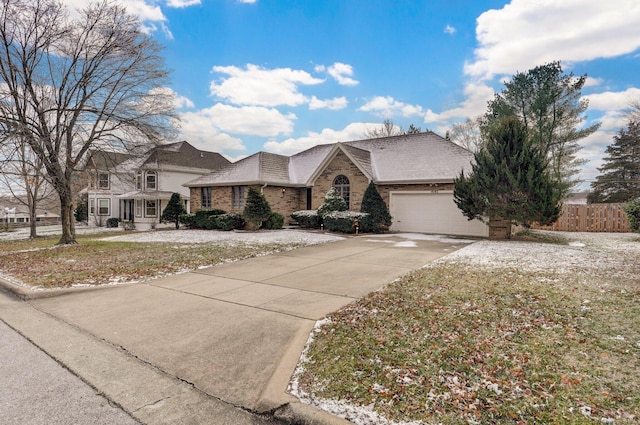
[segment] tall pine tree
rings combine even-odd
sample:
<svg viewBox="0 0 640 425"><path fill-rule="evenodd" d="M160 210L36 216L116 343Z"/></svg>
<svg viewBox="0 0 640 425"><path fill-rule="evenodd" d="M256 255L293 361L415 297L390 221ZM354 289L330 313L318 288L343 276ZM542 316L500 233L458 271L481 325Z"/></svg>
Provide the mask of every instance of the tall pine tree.
<svg viewBox="0 0 640 425"><path fill-rule="evenodd" d="M640 197L640 121L630 121L626 128L622 128L617 135L613 137L614 142L606 148L602 167L598 168L601 173L591 185L592 190L587 199L589 203L619 203L628 202Z"/></svg>
<svg viewBox="0 0 640 425"><path fill-rule="evenodd" d="M454 200L465 216L471 219L489 220L489 226L494 222L508 220L517 224L527 224L534 221L544 224L552 223L558 218L560 211L560 194L549 173L546 155L535 142L529 139L526 126L516 118L507 118L492 130L483 148L474 155L475 162L470 175L466 176L462 173L455 181ZM510 231L505 237L510 237Z"/></svg>
<svg viewBox="0 0 640 425"><path fill-rule="evenodd" d="M179 230L179 216L186 213L186 210L184 206L183 201L179 193L173 193L161 216L161 222L171 222L175 223L175 228Z"/></svg>
<svg viewBox="0 0 640 425"><path fill-rule="evenodd" d="M257 189L251 186L248 191L246 203L243 212L243 218L248 222L252 222L256 229L261 227L263 222L269 218L272 212L269 204L262 193Z"/></svg>

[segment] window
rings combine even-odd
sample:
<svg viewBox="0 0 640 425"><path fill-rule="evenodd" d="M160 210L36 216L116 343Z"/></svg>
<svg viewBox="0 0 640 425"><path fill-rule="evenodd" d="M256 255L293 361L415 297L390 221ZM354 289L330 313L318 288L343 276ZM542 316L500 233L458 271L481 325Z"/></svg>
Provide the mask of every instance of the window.
<svg viewBox="0 0 640 425"><path fill-rule="evenodd" d="M103 216L105 216L109 215L109 208L110 204L109 199L98 199L98 215Z"/></svg>
<svg viewBox="0 0 640 425"><path fill-rule="evenodd" d="M142 190L142 174L141 172L137 172L136 175L136 190Z"/></svg>
<svg viewBox="0 0 640 425"><path fill-rule="evenodd" d="M154 190L157 188L156 173L157 172L151 171L150 171L146 173L146 190Z"/></svg>
<svg viewBox="0 0 640 425"><path fill-rule="evenodd" d="M201 203L201 207L204 208L210 208L212 207L211 192L211 187L202 187L201 190L201 199L202 197Z"/></svg>
<svg viewBox="0 0 640 425"><path fill-rule="evenodd" d="M350 186L349 179L343 175L339 175L334 179L333 186L345 201L347 205L348 209L350 205Z"/></svg>
<svg viewBox="0 0 640 425"><path fill-rule="evenodd" d="M142 213L143 201L140 199L136 199L135 202L135 216L138 217L142 217Z"/></svg>
<svg viewBox="0 0 640 425"><path fill-rule="evenodd" d="M104 190L108 190L110 186L109 179L109 174L107 173L99 173L98 176L98 189Z"/></svg>
<svg viewBox="0 0 640 425"><path fill-rule="evenodd" d="M155 200L146 200L145 203L145 217L157 217L157 201Z"/></svg>
<svg viewBox="0 0 640 425"><path fill-rule="evenodd" d="M244 186L232 186L232 209L243 209L245 205Z"/></svg>

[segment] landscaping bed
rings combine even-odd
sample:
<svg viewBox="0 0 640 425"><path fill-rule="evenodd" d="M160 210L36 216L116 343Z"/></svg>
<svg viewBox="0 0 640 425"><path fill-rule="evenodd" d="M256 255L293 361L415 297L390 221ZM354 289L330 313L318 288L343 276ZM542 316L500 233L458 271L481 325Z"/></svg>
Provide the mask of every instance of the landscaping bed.
<svg viewBox="0 0 640 425"><path fill-rule="evenodd" d="M532 241L481 241L460 250L348 306L318 324L297 371L290 391L304 401L361 424L408 423L478 424L491 423L630 423L640 423L640 236L632 234L539 233L526 237ZM539 243L540 236L555 243Z"/></svg>

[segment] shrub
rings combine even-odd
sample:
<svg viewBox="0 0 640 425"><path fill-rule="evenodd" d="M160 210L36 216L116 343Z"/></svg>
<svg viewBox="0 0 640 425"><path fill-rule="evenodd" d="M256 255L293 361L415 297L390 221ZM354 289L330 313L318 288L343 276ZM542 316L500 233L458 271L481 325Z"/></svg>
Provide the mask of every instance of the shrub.
<svg viewBox="0 0 640 425"><path fill-rule="evenodd" d="M632 201L625 207L625 211L628 217L630 224L631 230L634 232L640 232L640 198Z"/></svg>
<svg viewBox="0 0 640 425"><path fill-rule="evenodd" d="M195 214L181 214L179 217L179 222L189 229L193 229L196 228L195 223Z"/></svg>
<svg viewBox="0 0 640 425"><path fill-rule="evenodd" d="M209 222L209 217L221 215L227 213L223 210L217 209L213 209L211 210L200 210L196 211L194 219L194 228L205 229L211 229L216 227L211 227L211 224Z"/></svg>
<svg viewBox="0 0 640 425"><path fill-rule="evenodd" d="M324 219L327 214L334 211L346 211L348 208L346 203L335 188L331 188L327 193L324 200L323 204L318 208L317 213L320 218Z"/></svg>
<svg viewBox="0 0 640 425"><path fill-rule="evenodd" d="M85 193L81 195L81 196L77 206L74 212L75 220L78 222L86 222L88 219L88 195Z"/></svg>
<svg viewBox="0 0 640 425"><path fill-rule="evenodd" d="M272 212L269 204L262 193L257 189L251 186L248 191L246 203L243 212L243 218L249 222L253 223L256 228L260 228L264 221L268 220Z"/></svg>
<svg viewBox="0 0 640 425"><path fill-rule="evenodd" d="M117 228L119 225L120 220L117 218L112 217L112 218L107 219L106 223L106 227L109 228Z"/></svg>
<svg viewBox="0 0 640 425"><path fill-rule="evenodd" d="M169 222L174 223L176 229L179 229L179 216L187 212L184 206L183 200L180 194L176 192L172 194L170 199L167 205L162 213L160 218L161 222Z"/></svg>
<svg viewBox="0 0 640 425"><path fill-rule="evenodd" d="M215 222L216 228L226 231L243 228L245 226L246 222L243 217L239 214L231 213L226 214L218 215L210 218Z"/></svg>
<svg viewBox="0 0 640 425"><path fill-rule="evenodd" d="M347 233L355 233L355 227L354 225L355 221L361 222L367 215L366 213L347 211L335 211L327 214L324 218L324 225L326 230Z"/></svg>
<svg viewBox="0 0 640 425"><path fill-rule="evenodd" d="M264 223L263 228L271 230L282 229L284 222L285 217L281 214L274 211Z"/></svg>
<svg viewBox="0 0 640 425"><path fill-rule="evenodd" d="M320 228L321 223L321 219L318 215L316 210L301 210L295 212L291 214L292 219L296 221L301 227L306 228Z"/></svg>
<svg viewBox="0 0 640 425"><path fill-rule="evenodd" d="M361 212L369 214L360 221L360 223L362 232L374 232L378 233L387 231L393 222L387 206L373 182L371 182L367 188L364 194L361 208Z"/></svg>

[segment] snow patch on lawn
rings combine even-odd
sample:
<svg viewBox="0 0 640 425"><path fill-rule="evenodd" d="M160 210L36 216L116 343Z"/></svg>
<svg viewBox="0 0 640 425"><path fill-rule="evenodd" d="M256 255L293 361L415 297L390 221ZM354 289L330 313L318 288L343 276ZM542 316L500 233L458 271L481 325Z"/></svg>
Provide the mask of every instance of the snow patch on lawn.
<svg viewBox="0 0 640 425"><path fill-rule="evenodd" d="M167 230L165 231L156 231L140 233L133 233L124 235L105 237L100 239L106 241L132 242L151 243L155 242L192 243L231 242L240 242L258 244L289 244L312 245L333 241L343 240L344 237L328 234L317 233L294 230L281 230L250 232L230 232L210 230Z"/></svg>

